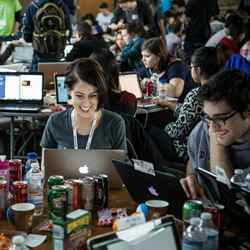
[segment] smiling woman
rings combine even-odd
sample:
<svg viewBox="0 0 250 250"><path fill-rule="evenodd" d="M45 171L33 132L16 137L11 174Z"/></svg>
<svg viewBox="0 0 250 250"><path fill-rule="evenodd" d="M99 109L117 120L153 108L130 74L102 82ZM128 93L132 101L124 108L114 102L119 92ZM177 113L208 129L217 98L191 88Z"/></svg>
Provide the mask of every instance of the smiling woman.
<svg viewBox="0 0 250 250"><path fill-rule="evenodd" d="M71 99L71 103L73 107L62 112L51 115L48 121L42 137L41 146L44 148L48 148L101 149L122 149L126 150L126 139L125 124L123 120L119 115L104 109L103 108L106 101L107 89L103 69L94 59L80 59L73 62L69 67L66 73L66 81Z"/></svg>

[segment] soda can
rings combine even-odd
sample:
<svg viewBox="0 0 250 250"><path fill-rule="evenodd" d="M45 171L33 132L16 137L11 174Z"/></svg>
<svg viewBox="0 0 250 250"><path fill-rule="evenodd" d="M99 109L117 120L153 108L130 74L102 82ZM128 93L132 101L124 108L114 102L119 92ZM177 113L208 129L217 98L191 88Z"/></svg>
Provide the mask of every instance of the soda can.
<svg viewBox="0 0 250 250"><path fill-rule="evenodd" d="M219 231L222 232L224 225L223 226L224 222L222 221L224 221L223 217L224 211L224 206L220 204L216 204L213 206L208 206L204 208L205 211L211 213L212 215L212 219L214 224Z"/></svg>
<svg viewBox="0 0 250 250"><path fill-rule="evenodd" d="M50 213L50 218L54 218L52 217L55 216L58 218L60 218L65 219L68 211L68 187L63 185L54 185L48 192L48 205L51 215Z"/></svg>
<svg viewBox="0 0 250 250"><path fill-rule="evenodd" d="M150 80L148 80L145 85L146 92L146 96L151 97L153 96L154 90L154 85L152 81Z"/></svg>
<svg viewBox="0 0 250 250"><path fill-rule="evenodd" d="M52 175L54 176L50 176L48 179L48 186L50 190L53 186L58 185L64 185L64 177L59 175Z"/></svg>
<svg viewBox="0 0 250 250"><path fill-rule="evenodd" d="M73 180L73 200L72 207L73 205L73 210L76 210L81 208L81 191L82 181L80 180Z"/></svg>
<svg viewBox="0 0 250 250"><path fill-rule="evenodd" d="M10 189L12 189L12 183L15 181L21 181L22 179L22 161L17 159L13 160L9 160L9 169L10 185Z"/></svg>
<svg viewBox="0 0 250 250"><path fill-rule="evenodd" d="M96 176L95 177L95 208L97 209L106 208L108 204L108 193L109 189L108 185L109 181L108 180L108 176L103 174L102 175Z"/></svg>
<svg viewBox="0 0 250 250"><path fill-rule="evenodd" d="M81 204L82 208L86 209L87 210L91 210L94 208L95 190L95 182L94 178L90 177L86 177L82 179L81 186Z"/></svg>
<svg viewBox="0 0 250 250"><path fill-rule="evenodd" d="M68 205L67 212L72 212L74 210L73 207L73 184L71 179L69 180L65 180L64 186L68 188L68 200L67 207Z"/></svg>
<svg viewBox="0 0 250 250"><path fill-rule="evenodd" d="M28 200L28 185L27 181L14 181L12 185L12 189L13 201L14 205L16 203L26 203Z"/></svg>
<svg viewBox="0 0 250 250"><path fill-rule="evenodd" d="M1 220L5 219L5 215L7 207L8 207L8 198L7 181L5 180L1 180L0 183L0 220Z"/></svg>
<svg viewBox="0 0 250 250"><path fill-rule="evenodd" d="M201 214L203 210L203 205L201 201L197 200L190 200L184 203L182 214L183 216L183 221L185 222L189 222L192 217L200 217Z"/></svg>

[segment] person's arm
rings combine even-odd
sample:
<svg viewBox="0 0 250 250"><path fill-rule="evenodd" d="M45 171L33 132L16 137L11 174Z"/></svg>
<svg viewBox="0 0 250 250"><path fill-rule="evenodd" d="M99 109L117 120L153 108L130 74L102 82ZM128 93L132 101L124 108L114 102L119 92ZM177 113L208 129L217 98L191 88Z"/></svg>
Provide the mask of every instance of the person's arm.
<svg viewBox="0 0 250 250"><path fill-rule="evenodd" d="M21 17L21 11L17 11L15 14L15 25L14 25L12 33L16 33L16 32L20 31Z"/></svg>
<svg viewBox="0 0 250 250"><path fill-rule="evenodd" d="M165 130L169 135L171 137L176 139L180 139L188 137L195 125L200 119L200 115L202 111L202 105L198 96L198 88L197 88L193 90L186 96L186 97L181 107L177 120L174 122L169 123L165 128Z"/></svg>
<svg viewBox="0 0 250 250"><path fill-rule="evenodd" d="M215 173L216 173L216 167L220 167L220 168L224 169L226 176L230 179L233 174L233 168L228 147L218 144L216 136L216 134L213 130L211 126L210 126L209 130L210 142L210 170Z"/></svg>
<svg viewBox="0 0 250 250"><path fill-rule="evenodd" d="M5 50L0 56L0 65L4 64L6 61L10 56L14 50L15 46L13 44L9 44Z"/></svg>
<svg viewBox="0 0 250 250"><path fill-rule="evenodd" d="M33 33L34 29L33 16L34 16L36 11L36 7L32 5L32 2L31 5L27 7L27 8L24 14L23 19L23 37L26 42L31 43L32 41Z"/></svg>

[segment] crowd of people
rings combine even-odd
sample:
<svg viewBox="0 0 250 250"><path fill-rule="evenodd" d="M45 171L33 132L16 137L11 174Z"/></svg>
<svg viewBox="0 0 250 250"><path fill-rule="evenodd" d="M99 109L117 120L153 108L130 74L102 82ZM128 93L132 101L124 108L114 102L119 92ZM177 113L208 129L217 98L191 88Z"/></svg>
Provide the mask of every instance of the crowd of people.
<svg viewBox="0 0 250 250"><path fill-rule="evenodd" d="M229 179L237 167L249 172L250 160L250 80L250 43L249 6L241 0L238 10L231 10L221 13L216 0L160 1L126 0L118 0L112 13L107 2L102 2L99 7L99 12L95 18L91 13L79 18L76 24L72 24L75 6L64 0L34 0L26 7L21 18L21 6L18 0L12 1L0 1L0 8L5 14L0 14L0 37L1 41L14 40L0 57L0 64L4 63L18 44L15 39L21 37L27 42L33 44L34 52L31 70L36 72L38 62L64 60L72 62L65 74L71 100L72 108L50 116L44 131L41 143L42 148L122 149L130 151L131 144L128 139L138 138L139 143L133 143L133 150L144 160L151 160L159 169L168 162L181 163L182 170L187 176L180 181L188 197L194 199L202 195L200 184L195 171L199 167L215 173L218 165ZM133 71L137 73L143 87L155 74L163 85L168 96L175 97L176 101L157 98L154 103L172 112L173 119L164 122L164 129L149 124L145 129L136 121L136 129L132 129L130 125L136 113L137 100L133 93L120 90L119 75L122 71ZM39 24L43 9L48 3L57 20L51 30L59 29L55 33L37 29L50 24ZM62 51L73 36L76 41L65 59ZM142 130L143 139L135 133ZM147 154L152 148L152 156Z"/></svg>

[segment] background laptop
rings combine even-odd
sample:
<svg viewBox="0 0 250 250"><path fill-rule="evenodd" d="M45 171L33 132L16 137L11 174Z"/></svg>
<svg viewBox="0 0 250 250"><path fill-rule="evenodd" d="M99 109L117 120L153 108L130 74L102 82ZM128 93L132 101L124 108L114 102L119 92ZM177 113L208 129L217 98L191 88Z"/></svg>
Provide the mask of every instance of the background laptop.
<svg viewBox="0 0 250 250"><path fill-rule="evenodd" d="M44 154L45 176L45 181L47 181L48 177L52 175L62 175L66 178L78 178L82 175L79 174L79 167L87 164L91 175L94 174L105 174L109 176L109 183L111 188L122 188L122 182L118 174L112 165L112 159L123 160L127 157L125 151L121 150L89 150L59 149L45 149Z"/></svg>
<svg viewBox="0 0 250 250"><path fill-rule="evenodd" d="M68 89L65 85L65 76L62 74L57 74L56 76L55 74L55 79L56 95L56 99L58 104L66 105L68 102L69 98L68 93Z"/></svg>
<svg viewBox="0 0 250 250"><path fill-rule="evenodd" d="M0 111L5 112L38 112L42 106L43 102L43 73L30 73L12 72L14 73L8 72L0 72Z"/></svg>
<svg viewBox="0 0 250 250"><path fill-rule="evenodd" d="M113 161L114 167L118 172L123 182L126 186L128 191L133 199L138 203L146 201L152 199L159 199L163 200L168 201L170 205L169 209L171 214L173 214L178 218L182 218L182 209L183 205L186 200L186 197L182 188L179 182L180 178L176 175L170 173L158 171L155 170L155 176L147 173L136 170L131 162Z"/></svg>
<svg viewBox="0 0 250 250"><path fill-rule="evenodd" d="M39 63L38 64L38 71L43 73L44 75L45 90L46 89L53 89L55 88L54 84L55 80L54 78L56 74L64 74L66 69L70 63L71 62L41 62Z"/></svg>
<svg viewBox="0 0 250 250"><path fill-rule="evenodd" d="M150 250L154 249L161 250L179 250L181 249L173 217L169 216L154 221L150 221L143 224L138 225L131 228L123 231L119 233L110 233L103 235L94 237L88 240L87 244L89 250ZM144 235L138 238L129 241L127 237L134 236L139 234L143 234L143 231L146 231Z"/></svg>

